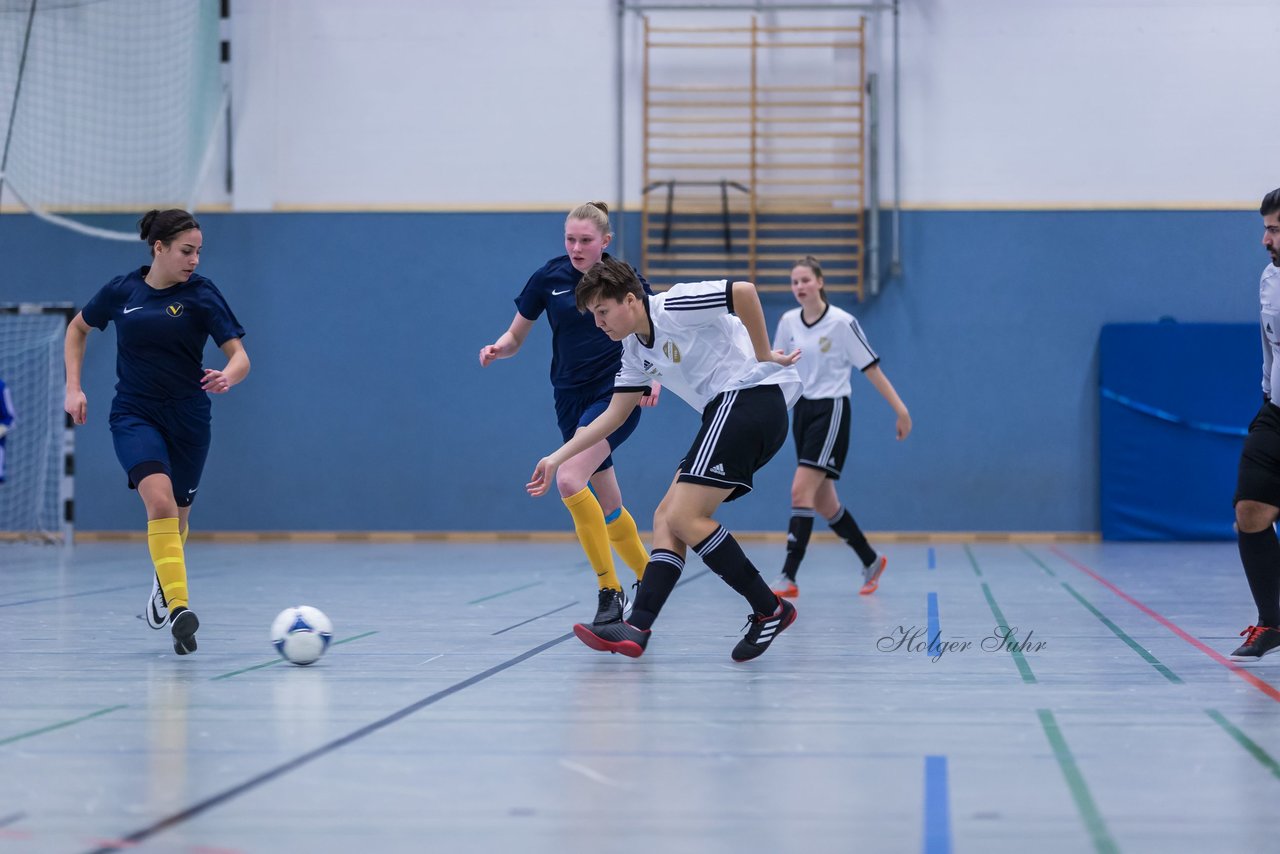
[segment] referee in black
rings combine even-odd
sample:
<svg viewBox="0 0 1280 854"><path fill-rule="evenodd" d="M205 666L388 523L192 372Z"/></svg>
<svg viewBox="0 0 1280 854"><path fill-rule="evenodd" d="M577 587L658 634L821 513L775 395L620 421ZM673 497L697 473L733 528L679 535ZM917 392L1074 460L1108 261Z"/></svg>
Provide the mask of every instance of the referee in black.
<svg viewBox="0 0 1280 854"><path fill-rule="evenodd" d="M1274 526L1280 514L1280 409L1274 401L1280 396L1280 188L1265 195L1260 207L1264 227L1263 244L1271 260L1262 273L1260 285L1263 405L1251 423L1239 463L1237 489L1235 495L1235 513L1240 556L1257 610L1257 622L1240 633L1246 639L1230 656L1237 662L1253 662L1280 648L1280 546Z"/></svg>

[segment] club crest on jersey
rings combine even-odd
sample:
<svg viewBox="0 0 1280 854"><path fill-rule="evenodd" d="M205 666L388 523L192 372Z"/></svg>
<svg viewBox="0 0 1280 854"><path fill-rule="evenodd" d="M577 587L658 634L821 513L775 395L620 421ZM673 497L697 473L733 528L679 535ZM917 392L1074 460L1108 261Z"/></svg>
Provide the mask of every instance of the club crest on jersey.
<svg viewBox="0 0 1280 854"><path fill-rule="evenodd" d="M820 336L818 343L819 350L824 353L829 352L831 347L831 340L824 336Z"/></svg>
<svg viewBox="0 0 1280 854"><path fill-rule="evenodd" d="M180 303L174 303L166 307L166 311L168 315L175 318L179 316L183 313L183 305Z"/></svg>
<svg viewBox="0 0 1280 854"><path fill-rule="evenodd" d="M663 344L662 352L673 363L677 364L681 362L682 355L678 347L674 341L668 340Z"/></svg>

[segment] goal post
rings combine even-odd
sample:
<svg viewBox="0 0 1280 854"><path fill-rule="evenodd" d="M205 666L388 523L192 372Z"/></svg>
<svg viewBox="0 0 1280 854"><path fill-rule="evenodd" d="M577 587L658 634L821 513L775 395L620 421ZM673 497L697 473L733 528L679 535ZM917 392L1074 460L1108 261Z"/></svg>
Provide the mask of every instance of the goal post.
<svg viewBox="0 0 1280 854"><path fill-rule="evenodd" d="M73 532L74 435L70 419L63 410L65 379L63 363L63 345L66 327L76 310L71 303L0 303L0 380L5 384L3 405L12 417L4 436L0 437L4 480L0 481L0 540L29 540L70 543Z"/></svg>

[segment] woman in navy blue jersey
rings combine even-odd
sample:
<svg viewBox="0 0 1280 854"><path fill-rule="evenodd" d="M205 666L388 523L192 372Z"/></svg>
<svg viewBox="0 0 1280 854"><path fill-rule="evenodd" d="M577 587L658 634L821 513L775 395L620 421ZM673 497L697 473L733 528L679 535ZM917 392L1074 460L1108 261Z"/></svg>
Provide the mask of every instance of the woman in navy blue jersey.
<svg viewBox="0 0 1280 854"><path fill-rule="evenodd" d="M190 608L184 550L191 506L198 489L210 442L210 393L223 394L246 377L251 365L241 341L244 331L213 282L196 274L203 239L198 222L186 210L149 211L139 222L140 237L150 246L152 264L115 278L99 290L69 324L65 344L66 384L65 410L77 425L87 423L88 404L81 386L81 370L89 332L115 321L117 334L117 383L109 420L115 451L131 486L137 490L147 511L149 549L154 567L152 591L145 616L152 629L169 625L177 655L195 652L199 620ZM223 369L203 368L204 347L210 336L228 359Z"/></svg>
<svg viewBox="0 0 1280 854"><path fill-rule="evenodd" d="M551 374L558 425L566 441L605 410L612 395L614 378L620 366L621 346L598 329L590 316L579 313L574 292L584 273L603 257L612 237L606 204L591 201L570 211L565 224L565 254L550 261L532 275L515 302L518 309L508 329L497 341L480 349L479 359L482 366L516 355L538 318L545 312L553 333ZM611 546L640 579L649 559L634 521L623 505L611 454L634 430L640 417L637 409L625 423L608 437L565 462L557 473L557 488L574 521L575 531L599 582L598 607L595 622L602 623L619 619L629 603L614 568ZM655 392L642 405L653 405L658 397Z"/></svg>
<svg viewBox="0 0 1280 854"><path fill-rule="evenodd" d="M797 365L805 388L793 411L793 433L798 461L791 491L792 511L788 531L786 560L773 592L785 597L798 597L796 575L809 541L816 511L857 554L863 566L862 596L874 593L888 561L884 555L877 554L835 492L835 481L840 477L849 446L851 370L861 371L893 409L896 416L895 432L898 440L905 439L913 427L909 412L882 369L855 317L827 302L821 266L816 259L808 255L792 268L792 291L800 306L785 313L779 321L773 344L775 349L801 349L807 356Z"/></svg>
<svg viewBox="0 0 1280 854"><path fill-rule="evenodd" d="M3 380L0 378L0 484L5 481L5 436L15 422L14 412L9 392Z"/></svg>

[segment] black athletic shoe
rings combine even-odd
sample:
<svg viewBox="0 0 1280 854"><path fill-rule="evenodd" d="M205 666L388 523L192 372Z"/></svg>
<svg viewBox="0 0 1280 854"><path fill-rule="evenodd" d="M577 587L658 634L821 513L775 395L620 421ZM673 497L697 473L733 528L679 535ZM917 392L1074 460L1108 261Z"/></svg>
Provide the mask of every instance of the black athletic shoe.
<svg viewBox="0 0 1280 854"><path fill-rule="evenodd" d="M592 624L597 625L619 621L624 618L624 610L628 610L629 606L626 595L620 589L602 588L599 590L598 609Z"/></svg>
<svg viewBox="0 0 1280 854"><path fill-rule="evenodd" d="M1266 655L1280 648L1280 628L1257 626L1250 626L1239 634L1245 637L1245 642L1230 655L1231 660L1241 662L1254 662Z"/></svg>
<svg viewBox="0 0 1280 854"><path fill-rule="evenodd" d="M177 655L184 655L196 651L197 645L195 634L199 627L199 620L194 612L184 607L179 607L172 610L169 622L172 635L174 639L174 650Z"/></svg>
<svg viewBox="0 0 1280 854"><path fill-rule="evenodd" d="M651 634L650 630L640 630L620 619L610 623L586 625L577 623L572 631L585 644L595 650L622 654L629 657L638 658L643 654Z"/></svg>
<svg viewBox="0 0 1280 854"><path fill-rule="evenodd" d="M748 617L748 632L736 645L732 653L732 660L739 662L753 659L764 653L775 638L796 620L796 609L790 602L778 596L778 608L772 615L753 614Z"/></svg>

